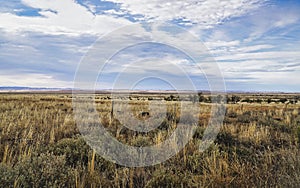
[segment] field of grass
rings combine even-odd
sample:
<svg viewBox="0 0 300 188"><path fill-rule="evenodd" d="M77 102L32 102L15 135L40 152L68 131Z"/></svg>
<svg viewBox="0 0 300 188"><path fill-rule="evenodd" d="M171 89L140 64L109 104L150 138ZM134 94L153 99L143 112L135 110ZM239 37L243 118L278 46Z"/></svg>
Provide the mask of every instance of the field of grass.
<svg viewBox="0 0 300 188"><path fill-rule="evenodd" d="M209 120L211 107L209 96L201 95L200 100L200 114L193 114L199 118L198 126L193 138L182 151L165 162L154 166L134 168L120 166L104 159L89 147L81 136L74 120L71 94L45 94L29 93L27 94L0 94L0 187L221 187L270 187L296 187L300 185L300 101L299 96L291 94L231 94L227 95L226 113L223 125L214 143L203 153L199 153L199 144ZM126 128L116 119L111 117L112 104L109 95L97 94L96 98L97 112L103 117L101 121L111 135L123 143L134 146L145 146L159 143L168 137L176 127L179 116L179 102L173 94L138 94L131 96L129 100L132 108L132 112L138 119L141 113L147 111L147 105L151 100L161 101L167 104L167 116L160 126L155 130L148 133L139 133ZM187 95L187 101L193 97Z"/></svg>

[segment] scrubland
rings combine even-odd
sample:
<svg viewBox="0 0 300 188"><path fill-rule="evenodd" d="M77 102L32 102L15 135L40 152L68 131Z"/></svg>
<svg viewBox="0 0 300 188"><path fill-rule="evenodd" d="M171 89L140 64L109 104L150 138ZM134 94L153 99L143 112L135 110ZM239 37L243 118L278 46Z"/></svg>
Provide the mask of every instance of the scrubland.
<svg viewBox="0 0 300 188"><path fill-rule="evenodd" d="M163 163L148 167L128 168L106 160L89 147L81 135L74 120L71 94L45 94L29 93L27 94L0 94L0 187L7 187L233 187L296 187L300 185L300 152L299 148L300 134L300 98L295 94L291 95L275 94L270 95L262 94L258 95L246 94L227 95L226 113L220 132L212 145L203 152L199 152L199 146L210 117L211 104L208 96L201 94L199 106L201 113L192 115L199 117L198 125L192 140L179 153ZM157 144L166 139L175 128L180 116L180 101L173 95L167 94L145 95L141 94L130 97L131 111L138 118L142 119L152 115L142 112L148 112L147 104L154 100L164 102L168 107L165 119L158 128L148 133L139 133L122 126L121 122L112 116L112 106L111 98L106 94L97 94L96 99L96 105L97 113L102 117L101 122L110 134L123 143L134 146L145 146ZM184 117L187 123L189 117ZM190 95L186 99L193 99Z"/></svg>

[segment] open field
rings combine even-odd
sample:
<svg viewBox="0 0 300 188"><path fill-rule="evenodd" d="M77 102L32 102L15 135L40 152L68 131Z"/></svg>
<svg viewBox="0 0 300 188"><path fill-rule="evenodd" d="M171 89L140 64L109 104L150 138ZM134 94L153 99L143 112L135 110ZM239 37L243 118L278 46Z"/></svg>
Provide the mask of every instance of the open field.
<svg viewBox="0 0 300 188"><path fill-rule="evenodd" d="M194 114L199 120L198 126L193 138L183 150L165 162L154 166L135 168L124 167L105 160L94 152L85 142L75 124L72 106L72 95L65 93L53 94L39 93L0 94L0 187L159 187L227 187L231 186L246 187L261 186L296 187L300 184L300 99L299 94L227 94L226 114L222 128L213 144L203 153L199 153L199 145L210 116L211 105L209 96L205 94L199 95L200 105L200 114ZM135 94L124 100L128 100L132 107L132 113L139 119L145 118L140 116L143 112L147 112L149 101L160 101L167 105L167 116L160 126L155 130L148 133L138 133L125 127L116 119L111 117L112 106L110 95L106 94L96 94L97 112L103 117L101 121L111 135L117 138L120 142L135 146L144 146L156 144L166 139L175 128L179 117L179 102L175 94L149 94ZM194 100L193 96L187 94L185 100ZM188 117L185 118L188 123Z"/></svg>

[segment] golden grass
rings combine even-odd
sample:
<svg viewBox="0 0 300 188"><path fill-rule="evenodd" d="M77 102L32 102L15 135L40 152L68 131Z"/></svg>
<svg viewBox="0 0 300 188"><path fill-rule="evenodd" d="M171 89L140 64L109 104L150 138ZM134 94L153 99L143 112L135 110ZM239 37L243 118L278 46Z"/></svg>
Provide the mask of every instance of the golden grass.
<svg viewBox="0 0 300 188"><path fill-rule="evenodd" d="M104 159L88 146L81 137L73 118L71 95L63 94L0 94L0 187L38 187L42 186L65 187L155 187L159 186L180 187L225 187L238 186L247 187L276 186L280 187L295 186L300 185L300 154L299 149L300 129L299 104L263 103L250 103L227 104L227 111L223 126L213 145L203 153L199 153L199 144L210 117L211 103L199 103L200 113L192 115L199 118L198 126L193 140L182 150L164 163L149 167L139 168L122 167ZM157 129L147 133L138 133L126 128L111 114L112 104L106 95L96 95L97 111L101 118L102 123L110 133L123 143L138 146L158 144L165 140L175 129L180 116L180 106L178 101L163 101L167 106L167 112L169 116ZM138 118L142 112L149 111L147 100L131 100L131 112ZM164 98L164 95L159 95L155 98ZM192 117L184 117L186 122ZM148 95L142 98L147 99Z"/></svg>

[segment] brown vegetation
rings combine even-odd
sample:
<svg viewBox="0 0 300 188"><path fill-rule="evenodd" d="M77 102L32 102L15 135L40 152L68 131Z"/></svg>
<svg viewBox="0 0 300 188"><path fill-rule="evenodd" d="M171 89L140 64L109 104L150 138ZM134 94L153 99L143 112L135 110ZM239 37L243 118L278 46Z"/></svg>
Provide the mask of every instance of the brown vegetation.
<svg viewBox="0 0 300 188"><path fill-rule="evenodd" d="M118 165L104 159L89 147L81 136L73 120L72 97L68 94L0 94L0 187L7 187L221 187L234 186L251 187L256 186L261 187L270 186L287 187L300 185L300 152L299 148L300 134L300 106L296 95L256 95L244 94L228 95L227 110L223 126L213 145L203 153L199 153L199 145L210 116L210 100L208 96L199 95L200 105L199 124L191 142L179 153L165 162L154 166L139 168L129 168ZM97 110L102 118L102 123L112 135L116 137L119 141L130 145L141 146L157 144L168 137L176 127L179 115L178 110L178 97L160 94L154 95L142 96L140 101L137 96L131 98L132 111L139 119L147 119L151 114L146 107L149 100L165 101L168 107L166 118L157 129L148 133L138 133L122 126L118 120L111 117L111 101L109 96L98 94L96 98ZM187 100L196 98L186 95ZM187 122L189 117L184 117Z"/></svg>

